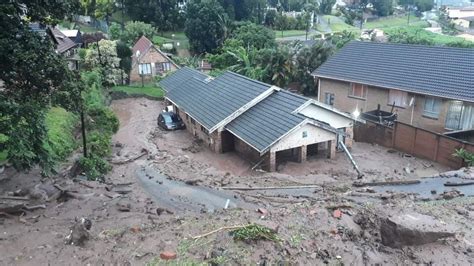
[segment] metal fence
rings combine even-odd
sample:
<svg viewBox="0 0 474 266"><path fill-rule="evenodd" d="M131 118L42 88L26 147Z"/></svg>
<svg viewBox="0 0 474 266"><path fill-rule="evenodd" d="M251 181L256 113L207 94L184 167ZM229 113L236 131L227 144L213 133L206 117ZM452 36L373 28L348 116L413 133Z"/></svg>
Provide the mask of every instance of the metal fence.
<svg viewBox="0 0 474 266"><path fill-rule="evenodd" d="M392 128L375 122L367 121L366 125L358 123L354 128L354 139L359 142L374 143L386 147L395 149L412 155L418 157L428 159L449 167L457 169L463 166L463 161L459 158L452 156L456 149L463 148L470 152L474 152L474 145L468 142L456 139L437 133L420 128L415 127L401 122L395 122Z"/></svg>

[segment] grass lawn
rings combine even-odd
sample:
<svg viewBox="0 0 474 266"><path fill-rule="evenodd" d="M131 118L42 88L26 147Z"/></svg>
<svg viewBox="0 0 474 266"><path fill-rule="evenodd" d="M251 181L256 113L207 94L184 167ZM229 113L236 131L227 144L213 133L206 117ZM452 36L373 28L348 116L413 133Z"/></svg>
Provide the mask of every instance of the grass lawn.
<svg viewBox="0 0 474 266"><path fill-rule="evenodd" d="M53 153L53 157L58 160L62 160L66 158L76 148L77 144L74 137L73 132L78 120L78 117L62 108L58 107L52 107L48 112L46 118L46 125L51 149Z"/></svg>
<svg viewBox="0 0 474 266"><path fill-rule="evenodd" d="M395 27L400 27L404 26L404 27L408 26L407 22L407 15L403 16L395 16L383 18L380 18L376 20L368 22L363 25L363 28L370 29L383 29ZM429 27L429 23L425 21L420 19L420 18L413 15L410 15L410 22L409 26Z"/></svg>
<svg viewBox="0 0 474 266"><path fill-rule="evenodd" d="M189 41L184 32L180 31L175 31L177 32L161 32L157 35L154 36L152 41L156 44L169 43L179 43L179 45L178 49L189 49Z"/></svg>
<svg viewBox="0 0 474 266"><path fill-rule="evenodd" d="M333 33L341 32L344 31L357 32L361 31L357 27L347 24L344 22L343 18L334 16L332 15L324 15L323 18L324 22L327 23ZM326 32L321 27L321 25L318 25L317 27L319 31L324 32Z"/></svg>
<svg viewBox="0 0 474 266"><path fill-rule="evenodd" d="M145 87L141 87L141 85L139 84L134 84L136 85L128 86L116 86L111 89L114 91L119 91L124 92L130 95L138 94L147 95L153 97L155 97L160 98L164 96L164 91L159 87L153 86L155 85L145 84Z"/></svg>
<svg viewBox="0 0 474 266"><path fill-rule="evenodd" d="M302 30L285 30L283 31L275 30L276 38L288 37L299 36L304 36L306 35L306 31Z"/></svg>

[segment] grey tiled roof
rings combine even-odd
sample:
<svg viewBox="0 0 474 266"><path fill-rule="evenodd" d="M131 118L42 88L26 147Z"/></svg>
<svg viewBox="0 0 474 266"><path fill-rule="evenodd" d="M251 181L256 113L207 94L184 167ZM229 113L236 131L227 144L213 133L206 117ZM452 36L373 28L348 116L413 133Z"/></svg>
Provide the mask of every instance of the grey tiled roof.
<svg viewBox="0 0 474 266"><path fill-rule="evenodd" d="M160 81L159 84L164 90L168 92L174 89L175 88L180 88L184 83L190 79L194 79L203 81L208 78L208 76L201 72L195 70L188 67L184 67L169 75Z"/></svg>
<svg viewBox="0 0 474 266"><path fill-rule="evenodd" d="M362 83L385 88L399 89L410 92L452 99L474 102L474 49L400 44L378 43L353 41L348 44L316 70L312 74L319 77Z"/></svg>
<svg viewBox="0 0 474 266"><path fill-rule="evenodd" d="M166 97L188 113L201 124L209 130L236 111L270 88L271 86L267 84L259 82L231 72L226 72L215 79L206 81L208 76L189 68L184 68L179 70L162 80L159 84L168 92Z"/></svg>
<svg viewBox="0 0 474 266"><path fill-rule="evenodd" d="M289 131L305 120L305 116L291 113L310 99L283 90L275 92L253 107L238 117L226 126L227 129L261 152L270 147L270 145L279 139Z"/></svg>

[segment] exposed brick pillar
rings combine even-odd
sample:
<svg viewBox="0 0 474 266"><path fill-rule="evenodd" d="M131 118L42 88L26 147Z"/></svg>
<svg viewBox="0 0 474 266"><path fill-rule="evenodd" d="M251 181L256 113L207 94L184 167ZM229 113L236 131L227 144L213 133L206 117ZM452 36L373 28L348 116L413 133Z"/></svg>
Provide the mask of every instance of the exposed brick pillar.
<svg viewBox="0 0 474 266"><path fill-rule="evenodd" d="M333 159L335 158L336 150L336 140L330 140L332 141L328 141L327 154L328 152L327 156L328 158Z"/></svg>
<svg viewBox="0 0 474 266"><path fill-rule="evenodd" d="M297 160L300 163L305 162L307 159L307 147L308 146L304 145L302 146L297 149L298 152L297 157L298 155Z"/></svg>
<svg viewBox="0 0 474 266"><path fill-rule="evenodd" d="M269 162L269 171L271 172L275 172L276 170L276 152L271 152L270 150L268 158Z"/></svg>
<svg viewBox="0 0 474 266"><path fill-rule="evenodd" d="M346 135L345 140L345 144L348 149L352 148L353 142L353 128L352 126L350 127L346 127L345 130Z"/></svg>
<svg viewBox="0 0 474 266"><path fill-rule="evenodd" d="M216 131L216 136L214 144L214 151L217 153L223 153L222 146L222 132L220 131Z"/></svg>

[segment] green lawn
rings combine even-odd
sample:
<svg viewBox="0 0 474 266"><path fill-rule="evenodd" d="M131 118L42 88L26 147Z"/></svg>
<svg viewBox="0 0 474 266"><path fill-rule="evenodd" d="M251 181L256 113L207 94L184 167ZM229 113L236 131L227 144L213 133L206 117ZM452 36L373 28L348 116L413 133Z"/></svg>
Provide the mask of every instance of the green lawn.
<svg viewBox="0 0 474 266"><path fill-rule="evenodd" d="M130 86L116 86L111 89L114 91L119 91L124 92L130 95L138 94L152 96L150 97L155 97L160 98L164 96L164 91L159 87L154 86L149 84L142 87L138 84Z"/></svg>
<svg viewBox="0 0 474 266"><path fill-rule="evenodd" d="M189 49L189 41L184 32L180 31L175 31L177 32L161 32L153 37L153 43L160 45L164 43L179 43L179 45L178 49Z"/></svg>
<svg viewBox="0 0 474 266"><path fill-rule="evenodd" d="M342 31L359 32L359 28L356 27L345 23L342 17L332 16L334 15L324 15L323 18L324 22L327 23L333 33L342 32ZM326 32L325 31L321 26L322 25L317 25L317 29L322 32Z"/></svg>
<svg viewBox="0 0 474 266"><path fill-rule="evenodd" d="M412 35L416 36L421 39L426 39L430 40L436 44L440 45L444 45L449 43L458 42L469 42L461 37L452 36L434 33L426 30L421 27L411 26L409 27L394 27L385 29L385 34L389 36L394 33L401 32L405 33L406 32Z"/></svg>
<svg viewBox="0 0 474 266"><path fill-rule="evenodd" d="M413 15L410 15L410 24L408 24L407 15L403 15L405 16L391 16L393 17L380 18L376 20L368 22L363 25L363 28L370 29L384 29L396 27L416 26L421 27L427 27L429 26L428 22L425 21L420 19L420 18Z"/></svg>
<svg viewBox="0 0 474 266"><path fill-rule="evenodd" d="M304 36L306 35L306 31L302 30L285 30L283 31L275 30L276 38L288 37L299 36Z"/></svg>

